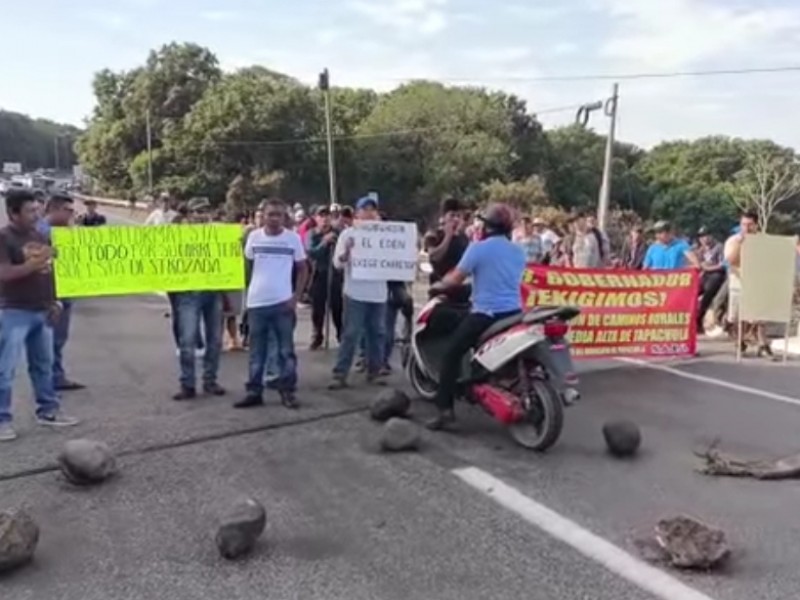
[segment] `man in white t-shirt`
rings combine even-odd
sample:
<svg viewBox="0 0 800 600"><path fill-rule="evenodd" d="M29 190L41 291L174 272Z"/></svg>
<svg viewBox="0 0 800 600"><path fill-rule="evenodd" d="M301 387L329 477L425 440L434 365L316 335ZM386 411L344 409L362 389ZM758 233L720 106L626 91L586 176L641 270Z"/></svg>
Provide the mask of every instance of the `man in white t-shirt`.
<svg viewBox="0 0 800 600"><path fill-rule="evenodd" d="M309 273L303 243L298 234L285 228L285 223L288 212L285 203L277 199L263 201L261 208L264 227L251 232L247 239L245 247L245 258L251 263L251 275L246 300L250 341L249 366L249 377L246 385L247 395L243 400L235 404L235 408L247 408L263 405L264 377L270 342L276 342L279 374L274 384L284 406L293 409L298 407L295 396L297 381L297 360L294 347L294 334L298 296L305 289ZM293 272L296 266L297 282L293 282Z"/></svg>
<svg viewBox="0 0 800 600"><path fill-rule="evenodd" d="M351 253L355 243L355 230L350 228L343 231L338 238L333 257L333 264L336 269L344 270L344 331L333 373L333 381L329 389L341 389L347 386L347 377L351 368L356 350L360 347L361 338L365 339L367 366L367 380L371 383L378 383L383 365L383 345L388 294L386 281L356 280L352 278L350 265ZM377 201L372 197L368 196L360 199L356 205L356 219L362 221L379 220Z"/></svg>
<svg viewBox="0 0 800 600"><path fill-rule="evenodd" d="M156 201L154 210L149 214L144 224L147 225L161 225L170 224L178 213L171 208L171 198L167 192L163 192Z"/></svg>

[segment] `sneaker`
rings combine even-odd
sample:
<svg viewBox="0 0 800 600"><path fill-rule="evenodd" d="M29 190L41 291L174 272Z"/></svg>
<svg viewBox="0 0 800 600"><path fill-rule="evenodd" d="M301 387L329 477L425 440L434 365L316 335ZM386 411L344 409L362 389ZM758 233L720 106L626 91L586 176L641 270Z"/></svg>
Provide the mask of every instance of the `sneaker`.
<svg viewBox="0 0 800 600"><path fill-rule="evenodd" d="M69 380L65 380L60 382L55 385L55 391L76 391L85 389L87 387L85 385Z"/></svg>
<svg viewBox="0 0 800 600"><path fill-rule="evenodd" d="M15 440L18 436L10 423L2 423L0 426L0 442L7 442Z"/></svg>
<svg viewBox="0 0 800 600"><path fill-rule="evenodd" d="M708 339L720 339L726 337L727 333L721 326L716 326L711 329L707 330L705 334Z"/></svg>
<svg viewBox="0 0 800 600"><path fill-rule="evenodd" d="M296 410L300 407L296 399L294 392L286 391L281 391L280 396L282 405L287 408L292 410Z"/></svg>
<svg viewBox="0 0 800 600"><path fill-rule="evenodd" d="M216 382L205 384L204 383L203 388L204 393L211 396L223 396L226 394L226 390Z"/></svg>
<svg viewBox="0 0 800 600"><path fill-rule="evenodd" d="M366 370L366 362L362 359L358 359L354 367L354 370L359 373L365 372Z"/></svg>
<svg viewBox="0 0 800 600"><path fill-rule="evenodd" d="M335 374L331 383L328 385L328 389L333 391L337 390L341 390L347 388L348 384L345 376Z"/></svg>
<svg viewBox="0 0 800 600"><path fill-rule="evenodd" d="M182 387L181 390L172 396L172 399L176 401L184 401L193 399L197 396L195 388Z"/></svg>
<svg viewBox="0 0 800 600"><path fill-rule="evenodd" d="M248 394L242 401L237 402L232 406L236 409L244 409L256 407L265 405L263 399L261 395L252 394Z"/></svg>
<svg viewBox="0 0 800 600"><path fill-rule="evenodd" d="M38 423L43 426L54 427L70 427L78 425L81 422L75 418L67 416L60 412L47 415L37 415L36 419Z"/></svg>
<svg viewBox="0 0 800 600"><path fill-rule="evenodd" d="M425 423L426 428L432 431L438 431L446 429L453 425L456 419L453 409L440 411L437 416Z"/></svg>
<svg viewBox="0 0 800 600"><path fill-rule="evenodd" d="M366 379L367 384L378 386L386 386L387 384L385 380L385 376L380 372L376 373L367 374Z"/></svg>

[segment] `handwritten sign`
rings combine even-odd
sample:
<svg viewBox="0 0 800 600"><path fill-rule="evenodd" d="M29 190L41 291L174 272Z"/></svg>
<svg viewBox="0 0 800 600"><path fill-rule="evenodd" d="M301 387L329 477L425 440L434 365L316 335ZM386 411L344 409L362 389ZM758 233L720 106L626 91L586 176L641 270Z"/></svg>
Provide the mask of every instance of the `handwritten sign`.
<svg viewBox="0 0 800 600"><path fill-rule="evenodd" d="M53 228L53 243L56 249L55 269L57 294L59 298L136 294L170 291L236 290L244 288L244 264L241 239L242 233L240 226L220 224L187 225Z"/></svg>
<svg viewBox="0 0 800 600"><path fill-rule="evenodd" d="M417 266L417 224L402 222L370 221L356 223L353 230L355 242L352 253L352 277L356 280L389 281L415 281Z"/></svg>

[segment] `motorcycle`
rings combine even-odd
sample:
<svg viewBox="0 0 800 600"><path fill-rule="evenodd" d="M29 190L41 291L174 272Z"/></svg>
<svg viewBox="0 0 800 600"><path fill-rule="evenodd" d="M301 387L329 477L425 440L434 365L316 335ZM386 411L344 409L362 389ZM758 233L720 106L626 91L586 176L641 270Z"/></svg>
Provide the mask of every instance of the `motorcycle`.
<svg viewBox="0 0 800 600"><path fill-rule="evenodd" d="M491 326L481 337L474 350L463 359L458 386L460 397L483 408L494 419L507 427L513 439L527 449L543 452L556 443L563 429L564 409L578 399L577 382L566 337L569 330L568 322L580 314L580 309L573 307L539 307L499 321ZM442 357L448 341L448 336L469 311L469 304L454 302L447 291L432 289L432 297L416 317L409 346L403 356L405 372L412 387L423 400L432 401L436 396Z"/></svg>

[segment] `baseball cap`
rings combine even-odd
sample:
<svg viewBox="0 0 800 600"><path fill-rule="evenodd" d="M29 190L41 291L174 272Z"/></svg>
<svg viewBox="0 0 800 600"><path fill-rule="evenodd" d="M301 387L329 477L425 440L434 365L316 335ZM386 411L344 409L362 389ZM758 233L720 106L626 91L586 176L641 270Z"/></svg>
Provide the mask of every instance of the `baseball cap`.
<svg viewBox="0 0 800 600"><path fill-rule="evenodd" d="M672 227L670 222L665 220L658 220L653 226L652 230L655 232L662 232L671 231Z"/></svg>
<svg viewBox="0 0 800 600"><path fill-rule="evenodd" d="M697 233L698 236L702 236L709 235L709 229L705 226L701 226L703 227L700 227Z"/></svg>
<svg viewBox="0 0 800 600"><path fill-rule="evenodd" d="M373 197L369 196L366 196L359 199L356 203L356 209L361 210L365 209L369 207L376 209L378 208L378 204L377 200Z"/></svg>

